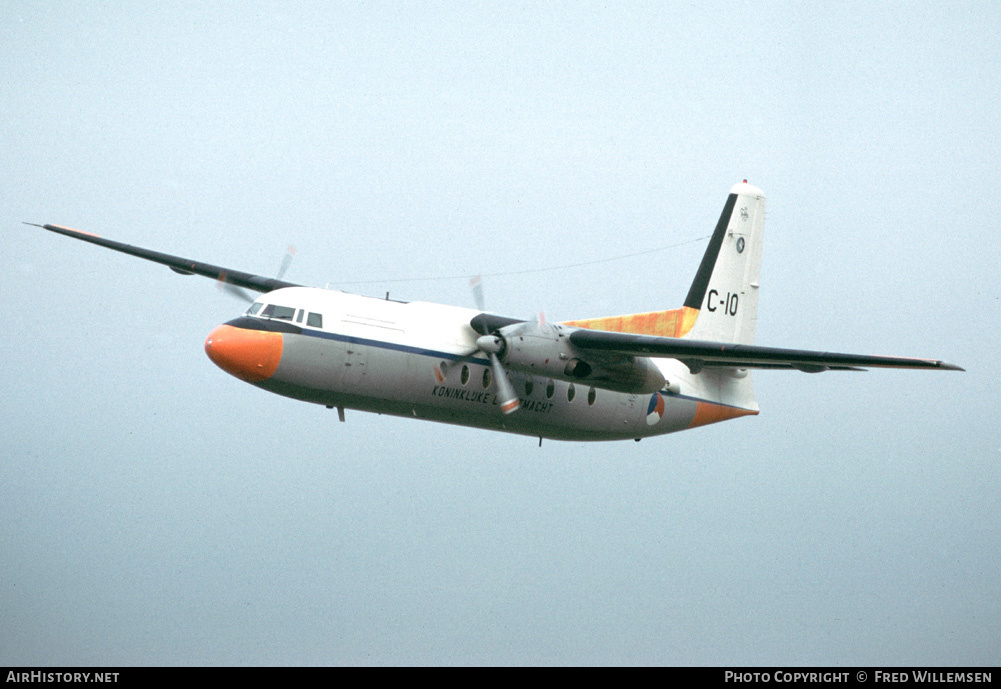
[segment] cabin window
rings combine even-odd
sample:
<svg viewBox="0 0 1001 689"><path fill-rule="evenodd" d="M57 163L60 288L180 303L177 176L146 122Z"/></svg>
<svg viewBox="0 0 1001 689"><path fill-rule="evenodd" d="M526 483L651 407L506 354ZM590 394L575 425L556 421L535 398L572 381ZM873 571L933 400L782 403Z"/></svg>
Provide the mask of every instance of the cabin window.
<svg viewBox="0 0 1001 689"><path fill-rule="evenodd" d="M281 320L292 320L295 314L295 309L292 307L279 306L274 304L269 304L261 313L262 316Z"/></svg>
<svg viewBox="0 0 1001 689"><path fill-rule="evenodd" d="M526 396L531 396L534 388L534 383L532 379L528 379L525 383L525 392Z"/></svg>
<svg viewBox="0 0 1001 689"><path fill-rule="evenodd" d="M575 387L573 383L570 383L567 390L567 398L568 402L572 402L575 396Z"/></svg>
<svg viewBox="0 0 1001 689"><path fill-rule="evenodd" d="M250 306L246 312L246 315L254 315L262 308L263 304L258 302L255 302Z"/></svg>
<svg viewBox="0 0 1001 689"><path fill-rule="evenodd" d="M463 365L461 371L460 380L462 385L466 385L468 383L470 375L469 373L469 369L467 365Z"/></svg>
<svg viewBox="0 0 1001 689"><path fill-rule="evenodd" d="M549 379L547 383L546 392L546 398L552 398L554 394L555 390L555 384L553 380Z"/></svg>
<svg viewBox="0 0 1001 689"><path fill-rule="evenodd" d="M588 405L593 406L595 402L596 398L596 390L594 387L590 387L588 394Z"/></svg>
<svg viewBox="0 0 1001 689"><path fill-rule="evenodd" d="M322 315L317 313L309 312L307 319L307 325L311 327L322 328Z"/></svg>
<svg viewBox="0 0 1001 689"><path fill-rule="evenodd" d="M301 323L303 318L304 312L304 310L300 309L297 313L295 319L296 323Z"/></svg>
<svg viewBox="0 0 1001 689"><path fill-rule="evenodd" d="M483 372L482 382L484 389L489 388L491 381L491 371L489 368L485 368Z"/></svg>

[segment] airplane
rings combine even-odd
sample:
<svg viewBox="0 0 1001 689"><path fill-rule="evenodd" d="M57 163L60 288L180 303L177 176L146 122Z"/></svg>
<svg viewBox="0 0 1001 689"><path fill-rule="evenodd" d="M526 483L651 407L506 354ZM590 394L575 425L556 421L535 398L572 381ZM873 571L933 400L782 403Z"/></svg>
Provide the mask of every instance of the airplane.
<svg viewBox="0 0 1001 689"><path fill-rule="evenodd" d="M304 286L133 246L65 226L27 224L167 266L178 274L207 276L234 290L261 292L241 316L213 328L203 345L208 356L221 370L266 391L335 409L343 423L347 409L475 427L547 439L578 441L638 440L759 413L749 369L784 369L804 372L857 371L872 367L963 371L960 367L939 360L838 353L754 346L766 200L761 190L743 180L731 189L683 305L678 309L550 323L507 317L477 309L361 296L334 290Z"/></svg>

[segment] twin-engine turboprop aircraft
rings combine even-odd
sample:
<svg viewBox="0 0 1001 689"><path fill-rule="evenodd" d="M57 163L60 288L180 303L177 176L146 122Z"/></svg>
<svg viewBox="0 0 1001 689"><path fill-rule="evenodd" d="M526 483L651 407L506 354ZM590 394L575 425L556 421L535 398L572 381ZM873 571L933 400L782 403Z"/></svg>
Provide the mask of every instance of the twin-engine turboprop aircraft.
<svg viewBox="0 0 1001 689"><path fill-rule="evenodd" d="M845 354L754 346L762 246L765 196L745 181L732 188L683 306L679 309L550 324L509 318L465 308L358 296L245 273L132 246L54 224L38 227L169 266L175 273L204 275L232 286L262 292L242 316L215 328L204 343L209 358L224 371L267 391L337 409L341 421L348 408L561 440L636 440L759 413L748 368L791 369L807 372L862 369L868 367L963 370L939 360Z"/></svg>

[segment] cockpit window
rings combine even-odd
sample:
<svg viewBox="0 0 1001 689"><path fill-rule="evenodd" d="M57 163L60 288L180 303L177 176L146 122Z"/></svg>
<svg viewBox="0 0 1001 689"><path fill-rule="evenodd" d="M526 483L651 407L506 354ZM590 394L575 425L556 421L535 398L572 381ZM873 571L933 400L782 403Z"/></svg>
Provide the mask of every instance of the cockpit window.
<svg viewBox="0 0 1001 689"><path fill-rule="evenodd" d="M268 304L261 313L261 316L282 320L292 320L295 313L295 308L275 305L276 304Z"/></svg>
<svg viewBox="0 0 1001 689"><path fill-rule="evenodd" d="M250 306L246 312L246 316L247 315L253 316L262 308L263 304L258 302L255 302Z"/></svg>
<svg viewBox="0 0 1001 689"><path fill-rule="evenodd" d="M307 319L307 325L311 327L322 328L322 315L320 314L309 312Z"/></svg>

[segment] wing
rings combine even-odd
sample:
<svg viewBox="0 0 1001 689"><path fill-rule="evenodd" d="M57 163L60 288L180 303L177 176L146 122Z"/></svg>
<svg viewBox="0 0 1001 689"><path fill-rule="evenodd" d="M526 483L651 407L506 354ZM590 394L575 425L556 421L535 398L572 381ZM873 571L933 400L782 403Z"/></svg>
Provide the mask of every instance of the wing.
<svg viewBox="0 0 1001 689"><path fill-rule="evenodd" d="M963 371L960 367L939 360L836 353L670 338L605 331L579 329L569 335L570 343L579 350L603 353L679 359L695 372L705 367L760 368L769 369L794 369L806 372L818 372L830 370L861 370L869 367L953 370Z"/></svg>
<svg viewBox="0 0 1001 689"><path fill-rule="evenodd" d="M268 292L280 288L301 286L296 284L262 276L234 270L142 248L107 239L95 234L51 224L40 225L33 223L25 223L53 232L168 266L173 271L183 275L199 275L240 287L260 292Z"/></svg>

